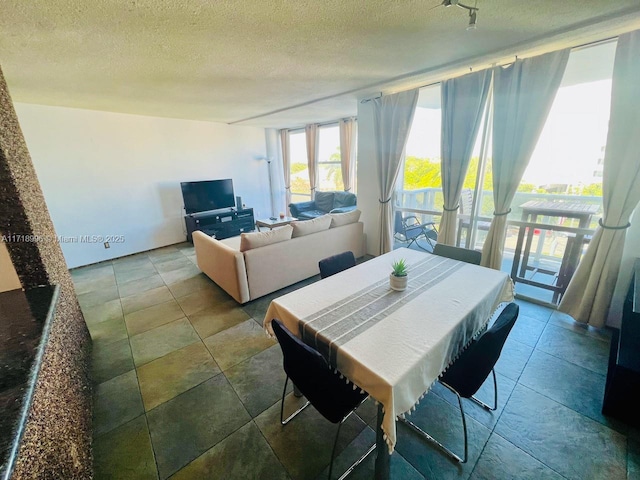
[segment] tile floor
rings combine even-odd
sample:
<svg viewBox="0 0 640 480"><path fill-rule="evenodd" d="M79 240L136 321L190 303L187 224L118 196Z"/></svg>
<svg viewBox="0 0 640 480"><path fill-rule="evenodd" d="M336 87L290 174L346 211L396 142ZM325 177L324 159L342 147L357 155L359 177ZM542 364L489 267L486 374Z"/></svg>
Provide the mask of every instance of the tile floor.
<svg viewBox="0 0 640 480"><path fill-rule="evenodd" d="M96 479L170 478L175 479L325 479L335 427L310 408L284 428L278 423L283 374L279 347L264 335L261 324L270 299L318 279L317 277L240 307L197 269L192 246L181 244L71 271L93 342L94 418L94 467ZM600 415L609 343L606 333L583 329L550 309L520 301L521 313L498 364L499 410L489 414L468 401L465 405L470 436L469 463L456 465L400 424L398 446L392 458L393 479L640 479L640 432ZM444 388L436 386L413 415L414 420L453 448L462 446L461 424L455 400ZM341 472L373 442L376 407L369 400L343 426L335 472ZM356 479L373 478L372 456L349 477ZM491 388L484 385L480 397L491 398ZM292 409L296 400L290 392L285 403Z"/></svg>

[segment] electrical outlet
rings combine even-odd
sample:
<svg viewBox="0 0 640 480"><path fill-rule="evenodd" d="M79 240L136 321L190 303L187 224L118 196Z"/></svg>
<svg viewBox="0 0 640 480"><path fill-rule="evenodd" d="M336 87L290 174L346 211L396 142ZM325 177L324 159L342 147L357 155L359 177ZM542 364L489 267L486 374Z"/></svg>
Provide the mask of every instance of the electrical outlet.
<svg viewBox="0 0 640 480"><path fill-rule="evenodd" d="M107 249L111 247L110 246L109 242L104 242L104 246L106 250Z"/></svg>

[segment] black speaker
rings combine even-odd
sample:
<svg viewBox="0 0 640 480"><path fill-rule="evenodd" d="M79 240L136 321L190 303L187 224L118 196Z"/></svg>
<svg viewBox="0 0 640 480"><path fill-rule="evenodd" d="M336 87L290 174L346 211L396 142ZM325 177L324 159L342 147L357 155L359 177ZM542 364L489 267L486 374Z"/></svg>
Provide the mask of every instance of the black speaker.
<svg viewBox="0 0 640 480"><path fill-rule="evenodd" d="M242 205L242 201L241 196L236 196L236 206L237 210L241 210L243 208Z"/></svg>

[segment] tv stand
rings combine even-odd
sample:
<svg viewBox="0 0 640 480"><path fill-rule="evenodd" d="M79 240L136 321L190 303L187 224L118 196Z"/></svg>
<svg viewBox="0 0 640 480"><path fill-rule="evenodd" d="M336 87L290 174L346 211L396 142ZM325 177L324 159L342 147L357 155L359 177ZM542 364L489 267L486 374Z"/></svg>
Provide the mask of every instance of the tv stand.
<svg viewBox="0 0 640 480"><path fill-rule="evenodd" d="M187 233L187 241L192 242L192 235L193 231L199 230L208 235L213 236L218 239L223 239L239 235L244 232L254 231L255 227L253 208L251 208L237 210L231 209L227 211L212 211L190 214L185 216L185 222Z"/></svg>

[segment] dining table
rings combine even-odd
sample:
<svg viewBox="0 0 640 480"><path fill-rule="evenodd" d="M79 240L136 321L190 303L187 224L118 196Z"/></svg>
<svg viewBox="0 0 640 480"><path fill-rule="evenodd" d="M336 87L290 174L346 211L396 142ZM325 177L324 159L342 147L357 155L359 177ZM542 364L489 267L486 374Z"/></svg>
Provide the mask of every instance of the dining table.
<svg viewBox="0 0 640 480"><path fill-rule="evenodd" d="M400 248L371 259L339 273L272 300L266 313L263 324L267 333L273 335L271 320L278 319L292 332L323 355L329 364L357 388L366 391L378 404L376 479L389 478L389 460L397 442L396 419L411 412L440 376L466 346L485 329L490 319L496 315L505 302L510 302L514 297L513 283L507 273L405 248ZM408 285L404 291L391 290L389 283L392 263L403 258L409 266Z"/></svg>

